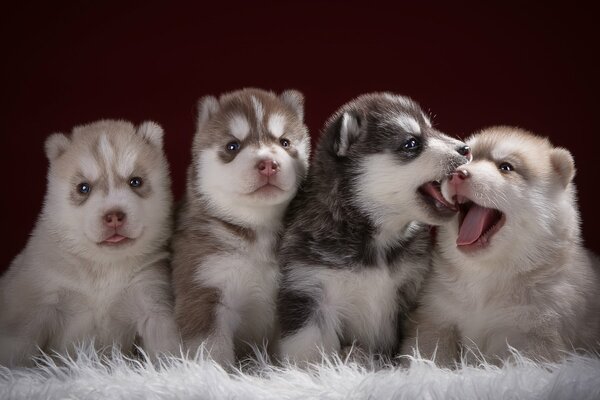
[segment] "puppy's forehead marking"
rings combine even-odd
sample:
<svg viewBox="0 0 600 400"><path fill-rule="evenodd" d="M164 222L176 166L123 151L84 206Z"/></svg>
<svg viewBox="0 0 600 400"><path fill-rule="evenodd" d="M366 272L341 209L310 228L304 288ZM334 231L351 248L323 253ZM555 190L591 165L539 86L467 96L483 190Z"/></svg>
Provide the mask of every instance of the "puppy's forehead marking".
<svg viewBox="0 0 600 400"><path fill-rule="evenodd" d="M420 125L414 118L406 114L400 114L395 118L395 122L404 130L409 133L417 134L421 133Z"/></svg>
<svg viewBox="0 0 600 400"><path fill-rule="evenodd" d="M97 161L90 152L82 154L80 161L81 172L84 177L92 181L99 179L100 175L100 167Z"/></svg>
<svg viewBox="0 0 600 400"><path fill-rule="evenodd" d="M263 120L264 116L264 109L263 105L258 98L253 95L252 94L251 99L252 104L256 117L256 118L259 123Z"/></svg>
<svg viewBox="0 0 600 400"><path fill-rule="evenodd" d="M279 138L283 135L286 121L285 116L279 113L275 113L270 116L268 122L268 130L274 137Z"/></svg>
<svg viewBox="0 0 600 400"><path fill-rule="evenodd" d="M102 160L107 167L113 165L114 157L114 150L106 134L101 134L98 145L99 153L102 158Z"/></svg>
<svg viewBox="0 0 600 400"><path fill-rule="evenodd" d="M234 136L239 140L243 140L247 137L250 132L250 125L247 119L244 115L238 114L234 114L229 120L229 127L230 133Z"/></svg>
<svg viewBox="0 0 600 400"><path fill-rule="evenodd" d="M116 164L116 171L119 177L129 177L134 171L134 170L138 155L137 151L131 147L126 147L121 153Z"/></svg>

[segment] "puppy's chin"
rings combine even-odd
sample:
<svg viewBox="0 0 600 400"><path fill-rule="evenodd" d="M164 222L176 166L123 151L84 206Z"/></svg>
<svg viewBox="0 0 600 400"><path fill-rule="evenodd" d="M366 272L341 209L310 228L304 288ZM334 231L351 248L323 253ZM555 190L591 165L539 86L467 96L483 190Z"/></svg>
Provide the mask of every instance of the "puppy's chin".
<svg viewBox="0 0 600 400"><path fill-rule="evenodd" d="M440 225L437 235L437 242L445 255L463 267L468 269L473 268L477 270L493 268L497 268L499 264L505 264L521 257L524 243L515 246L514 240L511 240L511 228L505 225L491 236L485 239L476 242L470 245L458 245L457 242L459 235L459 224L462 217L460 215L452 219L450 223Z"/></svg>
<svg viewBox="0 0 600 400"><path fill-rule="evenodd" d="M449 210L444 210L432 209L431 206L426 206L423 212L419 215L415 216L415 219L425 224L433 226L442 226L451 224L455 219L457 213L453 211Z"/></svg>
<svg viewBox="0 0 600 400"><path fill-rule="evenodd" d="M296 189L285 189L275 185L268 184L259 187L246 193L238 194L239 201L244 204L250 206L255 206L259 207L267 205L270 206L274 206L286 203L294 196Z"/></svg>
<svg viewBox="0 0 600 400"><path fill-rule="evenodd" d="M80 235L69 240L69 250L93 262L104 262L102 261L114 262L131 257L136 257L143 254L148 251L149 243L153 240L152 231L149 237L145 228L140 231L134 233L127 231L116 233L112 233L104 232L98 235L93 235L83 232Z"/></svg>
<svg viewBox="0 0 600 400"><path fill-rule="evenodd" d="M259 178L247 183L241 187L233 189L228 188L224 190L221 188L208 195L214 200L216 204L228 204L229 207L235 207L239 205L247 207L256 207L261 208L265 206L276 206L282 204L287 204L295 194L297 190L295 180L275 179L268 180Z"/></svg>
<svg viewBox="0 0 600 400"><path fill-rule="evenodd" d="M418 206L416 209L417 213L414 218L423 223L434 226L439 226L451 224L457 218L458 212L454 209L450 208L445 205L435 201L431 201L431 199L424 198L419 192L415 201Z"/></svg>

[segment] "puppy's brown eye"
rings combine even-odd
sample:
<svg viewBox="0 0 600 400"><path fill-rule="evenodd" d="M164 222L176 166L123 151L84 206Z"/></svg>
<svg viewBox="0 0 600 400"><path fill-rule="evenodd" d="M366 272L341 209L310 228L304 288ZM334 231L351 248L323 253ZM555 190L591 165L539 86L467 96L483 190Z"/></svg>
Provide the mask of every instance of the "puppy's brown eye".
<svg viewBox="0 0 600 400"><path fill-rule="evenodd" d="M227 143L226 148L227 151L232 153L235 152L239 150L241 146L239 142L235 141L234 141Z"/></svg>
<svg viewBox="0 0 600 400"><path fill-rule="evenodd" d="M280 141L280 142L282 146L282 147L287 148L291 145L290 144L289 140L288 140L284 138L283 137Z"/></svg>
<svg viewBox="0 0 600 400"><path fill-rule="evenodd" d="M86 182L83 182L77 185L77 189L78 193L85 195L89 194L91 191L91 185Z"/></svg>
<svg viewBox="0 0 600 400"><path fill-rule="evenodd" d="M142 178L138 177L134 177L130 179L129 184L132 188L138 188L142 186L143 185L143 181Z"/></svg>
<svg viewBox="0 0 600 400"><path fill-rule="evenodd" d="M503 172L507 172L514 171L514 167L510 163L506 162L504 162L499 165L499 169Z"/></svg>

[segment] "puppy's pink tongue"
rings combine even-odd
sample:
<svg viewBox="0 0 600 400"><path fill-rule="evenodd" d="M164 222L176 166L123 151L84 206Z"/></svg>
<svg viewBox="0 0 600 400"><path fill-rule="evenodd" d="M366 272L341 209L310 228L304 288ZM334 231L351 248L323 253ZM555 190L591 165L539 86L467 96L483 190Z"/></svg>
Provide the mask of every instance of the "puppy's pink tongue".
<svg viewBox="0 0 600 400"><path fill-rule="evenodd" d="M482 207L476 204L473 204L468 211L459 229L458 237L456 242L458 246L473 244L479 239L484 232L492 226L496 218L495 214L495 210Z"/></svg>

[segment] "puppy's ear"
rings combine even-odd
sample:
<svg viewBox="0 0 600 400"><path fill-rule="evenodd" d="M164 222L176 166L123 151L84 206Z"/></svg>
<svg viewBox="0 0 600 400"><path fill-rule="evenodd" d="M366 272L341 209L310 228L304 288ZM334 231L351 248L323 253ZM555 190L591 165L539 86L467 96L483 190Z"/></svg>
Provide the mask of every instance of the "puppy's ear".
<svg viewBox="0 0 600 400"><path fill-rule="evenodd" d="M358 116L350 112L344 112L340 119L339 126L339 133L337 139L334 144L334 150L337 156L342 157L346 156L352 144L356 142L360 136L361 131L360 120Z"/></svg>
<svg viewBox="0 0 600 400"><path fill-rule="evenodd" d="M553 149L550 155L551 164L553 169L553 173L556 175L557 179L563 187L566 187L573 179L575 175L575 166L573 157L569 151L563 148L558 147Z"/></svg>
<svg viewBox="0 0 600 400"><path fill-rule="evenodd" d="M279 97L281 101L291 108L295 112L301 122L304 118L304 97L302 93L296 90L286 90L281 93Z"/></svg>
<svg viewBox="0 0 600 400"><path fill-rule="evenodd" d="M203 96L198 102L198 108L197 129L199 130L219 111L220 107L219 102L216 97L212 96Z"/></svg>
<svg viewBox="0 0 600 400"><path fill-rule="evenodd" d="M46 139L45 144L45 152L48 159L51 162L58 158L64 153L69 146L71 142L69 138L65 135L61 133L56 133L51 135Z"/></svg>
<svg viewBox="0 0 600 400"><path fill-rule="evenodd" d="M149 143L161 149L163 148L163 143L164 131L162 127L158 124L152 121L144 121L137 129L137 133L145 140Z"/></svg>

